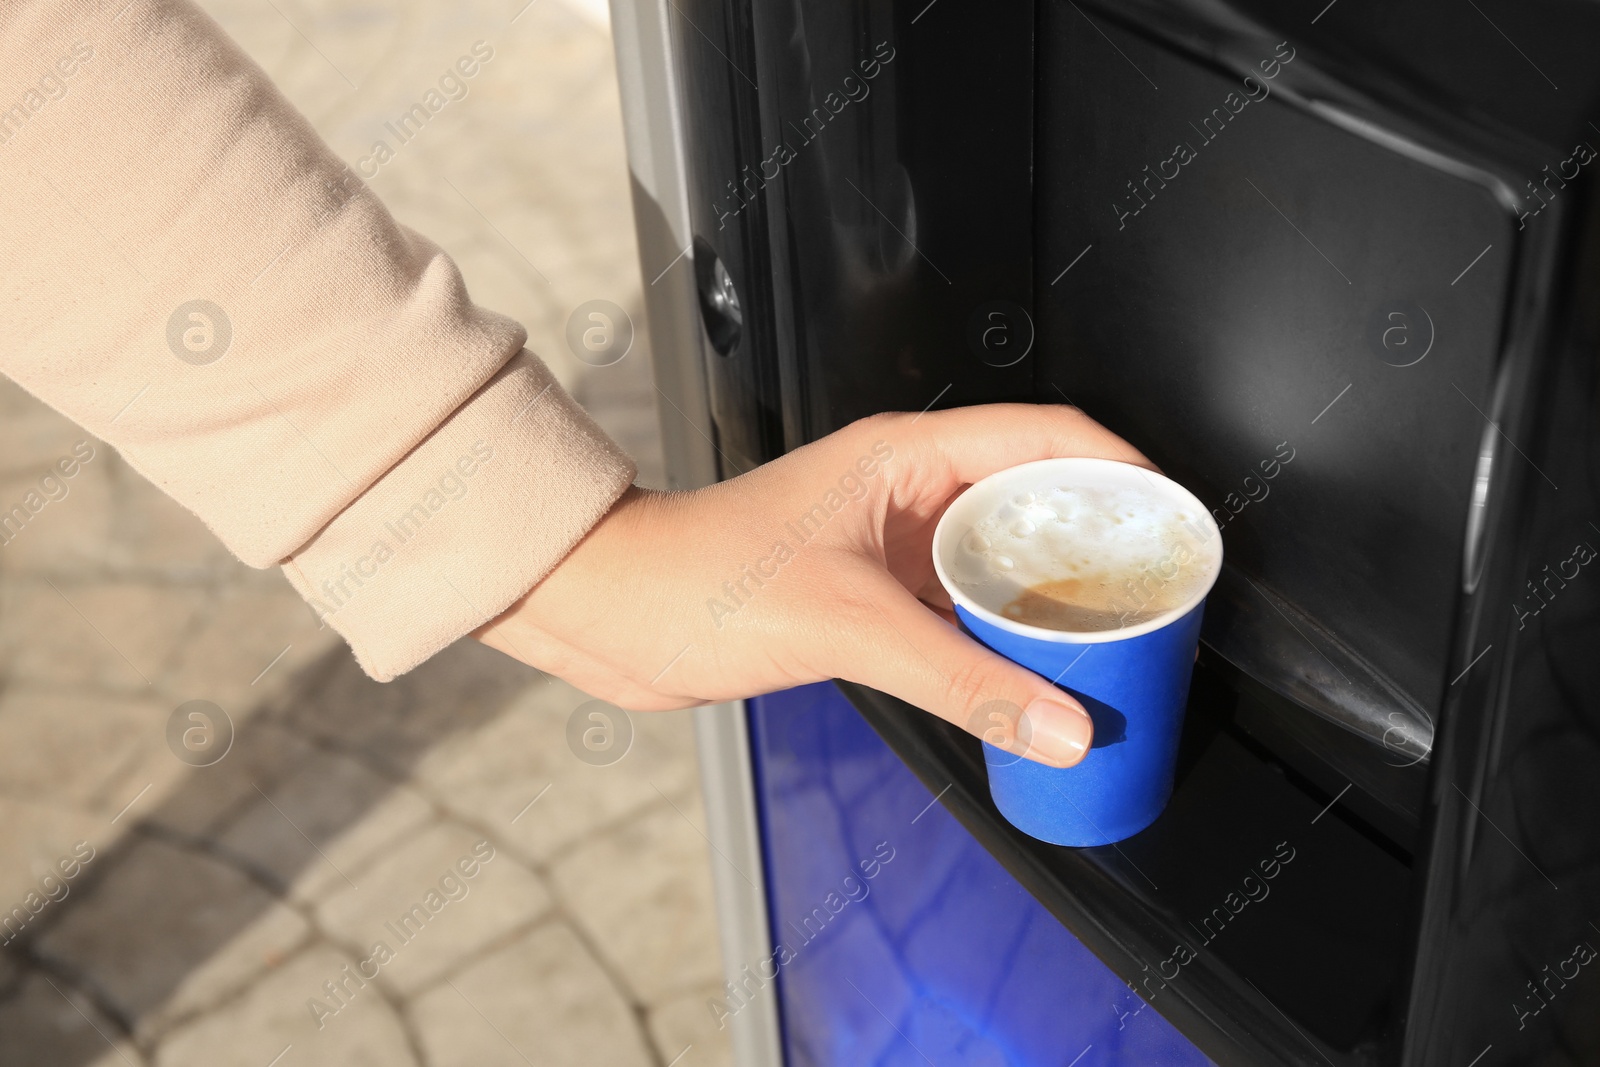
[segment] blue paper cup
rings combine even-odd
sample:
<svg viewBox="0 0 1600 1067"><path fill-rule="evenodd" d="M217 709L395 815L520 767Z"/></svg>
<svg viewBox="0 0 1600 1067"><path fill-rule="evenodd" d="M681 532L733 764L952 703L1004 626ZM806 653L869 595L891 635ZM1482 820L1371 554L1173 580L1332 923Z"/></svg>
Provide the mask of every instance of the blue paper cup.
<svg viewBox="0 0 1600 1067"><path fill-rule="evenodd" d="M1161 813L1172 791L1177 751L1206 596L1221 569L1221 533L1204 505L1181 485L1141 467L1102 459L1066 458L1039 461L1001 471L974 484L946 509L932 541L935 566L965 631L990 649L1046 678L1080 700L1094 721L1094 740L1084 760L1070 768L1051 768L985 742L984 748L992 799L1010 823L1036 839L1067 846L1092 846L1123 840L1150 825ZM1144 571L1128 589L1127 607L1136 608L1188 566L1205 570L1182 575L1191 595L1160 614L1130 610L1127 616L1141 621L1111 629L1069 631L1028 624L1002 614L1005 599L1023 590L991 576L980 583L957 580L973 566L962 545L978 525L1024 494L1060 487L1136 494L1173 507L1186 519L1171 530L1173 553ZM1019 740L1026 743L1026 719L1022 720Z"/></svg>

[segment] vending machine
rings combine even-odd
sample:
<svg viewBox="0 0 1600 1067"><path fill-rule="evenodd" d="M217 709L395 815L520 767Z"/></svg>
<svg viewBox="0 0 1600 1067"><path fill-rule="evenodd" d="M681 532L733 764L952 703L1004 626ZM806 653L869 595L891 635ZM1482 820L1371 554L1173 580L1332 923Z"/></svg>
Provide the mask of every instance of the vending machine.
<svg viewBox="0 0 1600 1067"><path fill-rule="evenodd" d="M698 713L728 986L712 1011L746 1066L1220 1064L1443 1067L1600 1064L1600 225L1593 194L1600 140L1600 7L1568 0L1310 0L1054 0L985 6L959 0L804 5L726 0L613 0L613 16L664 440L679 487L732 476L871 413L1011 401L1079 405L1200 496L1223 530L1228 564L1209 599L1172 802L1154 826L1119 844L1077 850L1044 844L1013 829L990 803L978 740L883 693L831 682Z"/></svg>

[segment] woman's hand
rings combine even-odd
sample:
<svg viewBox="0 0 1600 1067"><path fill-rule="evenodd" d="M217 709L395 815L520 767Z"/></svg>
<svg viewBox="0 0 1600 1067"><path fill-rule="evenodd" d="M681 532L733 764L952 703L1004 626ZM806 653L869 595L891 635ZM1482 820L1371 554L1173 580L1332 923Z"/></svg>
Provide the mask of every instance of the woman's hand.
<svg viewBox="0 0 1600 1067"><path fill-rule="evenodd" d="M998 470L1036 459L1071 456L1103 457L1152 466L1140 453L1074 408L1015 404L975 407L923 414L886 414L865 419L737 478L689 493L631 489L554 571L517 604L477 633L482 641L612 703L634 710L660 710L740 698L834 677L857 682L899 697L1024 756L1059 767L1077 763L1088 749L1093 726L1079 703L1045 679L992 653L957 630L949 601L934 575L930 548L935 524L962 488Z"/></svg>

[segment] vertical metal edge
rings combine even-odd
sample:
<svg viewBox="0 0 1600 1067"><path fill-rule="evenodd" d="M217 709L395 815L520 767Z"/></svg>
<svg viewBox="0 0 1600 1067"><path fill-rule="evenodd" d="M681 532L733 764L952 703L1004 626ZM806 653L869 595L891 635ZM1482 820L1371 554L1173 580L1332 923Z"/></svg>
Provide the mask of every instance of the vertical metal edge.
<svg viewBox="0 0 1600 1067"><path fill-rule="evenodd" d="M669 487L688 490L713 483L720 478L708 401L704 343L693 271L686 170L669 15L670 0L611 0L612 28L660 422ZM694 715L721 952L727 979L770 959L773 953L746 708L742 701L697 708ZM725 1018L735 1063L743 1067L781 1067L784 1061L775 984L765 983L752 992L746 985L743 1006Z"/></svg>
<svg viewBox="0 0 1600 1067"><path fill-rule="evenodd" d="M708 399L704 343L694 276L681 115L668 12L670 0L611 0L612 28L634 212L663 446L671 489L697 488L719 480Z"/></svg>
<svg viewBox="0 0 1600 1067"><path fill-rule="evenodd" d="M711 860L725 977L734 982L745 972L737 994L745 1001L727 1020L735 1061L741 1067L781 1067L784 1061L775 983L760 981L761 968L774 957L768 908L745 704L741 701L695 709L695 724L709 838L717 855ZM751 973L758 974L757 982L748 981Z"/></svg>

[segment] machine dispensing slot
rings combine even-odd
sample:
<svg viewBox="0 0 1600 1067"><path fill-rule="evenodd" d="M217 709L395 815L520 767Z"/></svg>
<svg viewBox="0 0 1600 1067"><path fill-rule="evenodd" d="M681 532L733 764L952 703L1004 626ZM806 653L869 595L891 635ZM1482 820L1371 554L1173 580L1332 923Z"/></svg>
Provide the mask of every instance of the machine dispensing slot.
<svg viewBox="0 0 1600 1067"><path fill-rule="evenodd" d="M1299 609L1232 565L1227 565L1208 599L1203 634L1206 643L1237 668L1285 698L1383 747L1400 766L1426 762L1432 752L1434 724L1426 709Z"/></svg>

